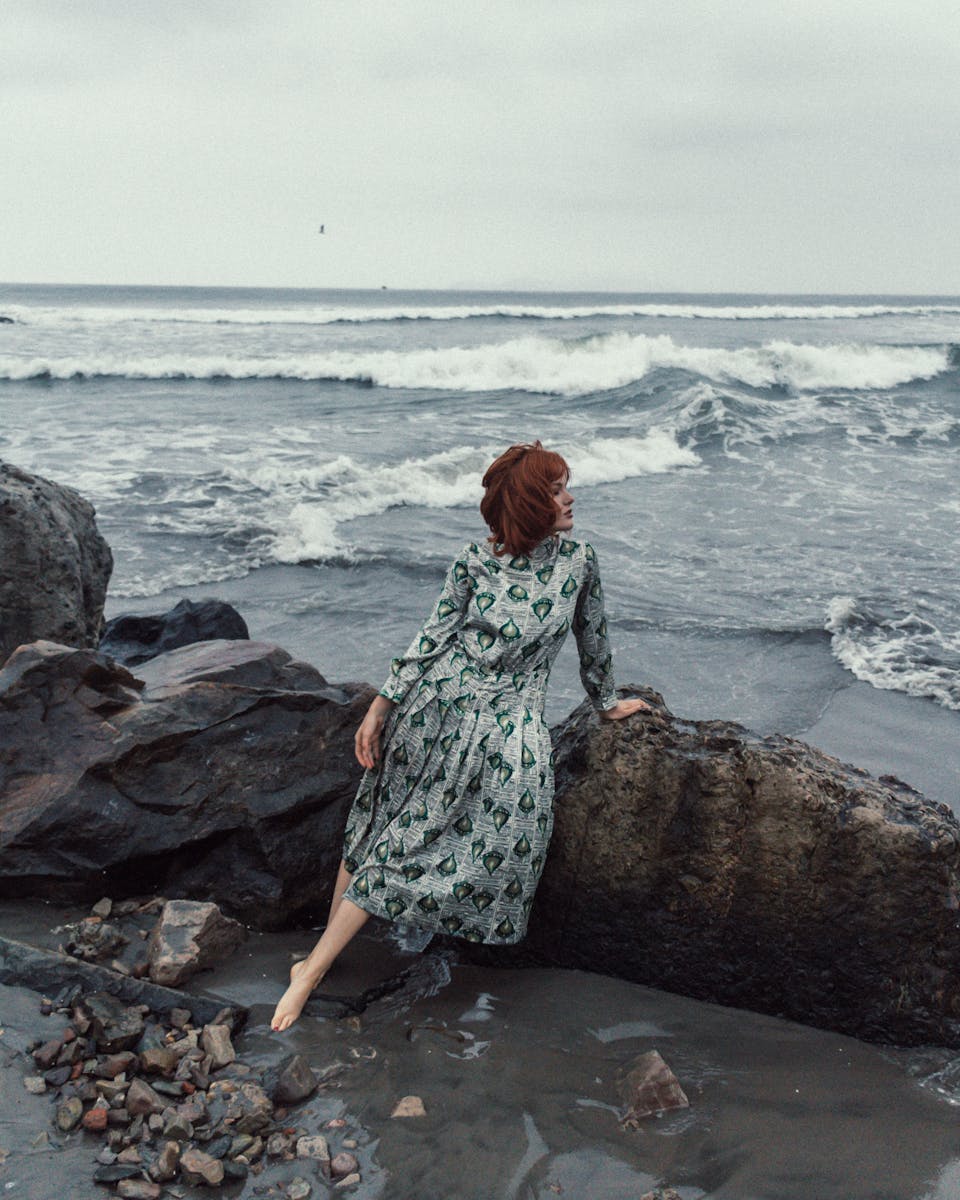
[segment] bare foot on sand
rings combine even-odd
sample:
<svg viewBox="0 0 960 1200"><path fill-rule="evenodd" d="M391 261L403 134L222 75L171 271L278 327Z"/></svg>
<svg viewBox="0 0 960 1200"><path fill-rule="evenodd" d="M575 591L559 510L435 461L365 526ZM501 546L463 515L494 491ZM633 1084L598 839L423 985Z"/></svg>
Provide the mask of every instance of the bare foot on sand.
<svg viewBox="0 0 960 1200"><path fill-rule="evenodd" d="M271 1020L271 1028L275 1031L283 1031L290 1027L298 1018L310 994L324 976L320 975L317 979L302 978L305 959L293 964L290 969L290 985L281 998Z"/></svg>

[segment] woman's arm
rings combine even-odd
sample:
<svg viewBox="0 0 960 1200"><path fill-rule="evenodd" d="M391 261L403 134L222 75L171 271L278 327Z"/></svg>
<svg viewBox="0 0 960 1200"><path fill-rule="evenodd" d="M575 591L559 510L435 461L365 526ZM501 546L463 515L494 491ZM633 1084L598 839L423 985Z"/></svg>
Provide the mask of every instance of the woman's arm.
<svg viewBox="0 0 960 1200"><path fill-rule="evenodd" d="M573 628L579 652L581 681L588 696L602 718L617 721L637 711L651 711L649 704L638 698L620 700L617 696L605 615L603 591L597 558L592 546L585 542L586 573L577 600L573 622Z"/></svg>

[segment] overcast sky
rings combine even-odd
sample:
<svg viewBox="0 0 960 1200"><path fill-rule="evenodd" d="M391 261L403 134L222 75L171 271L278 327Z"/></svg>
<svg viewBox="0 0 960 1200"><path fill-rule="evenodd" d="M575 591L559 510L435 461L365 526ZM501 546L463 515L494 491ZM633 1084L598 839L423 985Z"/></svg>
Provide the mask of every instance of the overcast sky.
<svg viewBox="0 0 960 1200"><path fill-rule="evenodd" d="M3 0L0 20L0 280L340 287L487 287L700 291L960 293L960 4L955 0L625 0L436 0Z"/></svg>

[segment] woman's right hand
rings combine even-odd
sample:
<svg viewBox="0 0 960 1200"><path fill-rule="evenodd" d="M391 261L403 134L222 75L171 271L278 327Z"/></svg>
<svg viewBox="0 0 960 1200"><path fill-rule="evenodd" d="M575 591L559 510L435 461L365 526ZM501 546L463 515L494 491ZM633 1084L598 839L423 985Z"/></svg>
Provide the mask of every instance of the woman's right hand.
<svg viewBox="0 0 960 1200"><path fill-rule="evenodd" d="M378 695L371 704L355 735L355 754L360 765L367 769L373 769L380 760L381 736L386 716L393 706L393 702L382 696Z"/></svg>

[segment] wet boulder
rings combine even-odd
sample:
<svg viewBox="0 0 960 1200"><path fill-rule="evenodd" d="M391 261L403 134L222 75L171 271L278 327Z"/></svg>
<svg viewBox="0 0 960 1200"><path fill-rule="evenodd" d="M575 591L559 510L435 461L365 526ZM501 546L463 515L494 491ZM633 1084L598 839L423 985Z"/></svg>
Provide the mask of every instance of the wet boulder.
<svg viewBox="0 0 960 1200"><path fill-rule="evenodd" d="M183 599L172 609L160 615L128 614L113 618L105 624L99 649L124 665L133 666L143 663L161 653L187 645L210 640L249 640L249 633L246 623L236 609L224 601L210 598L198 601Z"/></svg>
<svg viewBox="0 0 960 1200"><path fill-rule="evenodd" d="M237 922L224 916L215 903L173 899L165 904L151 934L148 946L149 975L152 981L168 987L177 987L192 975L228 957L244 940L247 931Z"/></svg>
<svg viewBox="0 0 960 1200"><path fill-rule="evenodd" d="M18 645L46 638L73 647L95 646L101 633L105 595L113 564L111 550L97 529L94 507L74 490L0 461L0 665Z"/></svg>
<svg viewBox="0 0 960 1200"><path fill-rule="evenodd" d="M353 735L374 692L367 684L332 686L315 670L270 643L216 640L163 653L131 672L101 653L42 642L19 648L0 673L0 894L88 901L149 893L216 901L228 915L261 928L277 927L324 912L336 873L345 818L362 772L354 757Z"/></svg>
<svg viewBox="0 0 960 1200"><path fill-rule="evenodd" d="M639 715L620 722L601 723L584 704L553 732L556 755L556 825L522 953L557 965L595 970L701 999L765 1012L875 1040L960 1046L960 827L953 813L890 776L876 779L789 737L756 737L740 726L726 721L685 721L672 717L656 692L634 688L658 709L658 718Z"/></svg>

